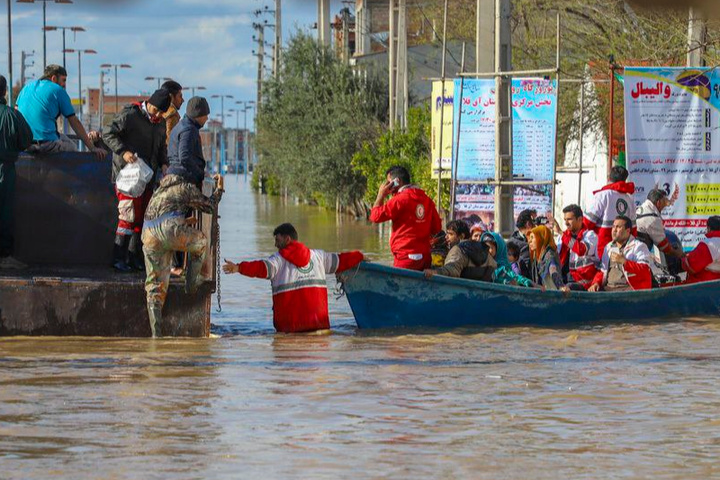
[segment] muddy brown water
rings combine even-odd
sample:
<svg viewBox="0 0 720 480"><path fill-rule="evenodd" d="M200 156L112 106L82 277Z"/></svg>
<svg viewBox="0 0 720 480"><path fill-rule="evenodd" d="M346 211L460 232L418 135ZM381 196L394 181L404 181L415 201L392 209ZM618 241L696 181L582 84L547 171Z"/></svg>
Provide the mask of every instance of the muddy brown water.
<svg viewBox="0 0 720 480"><path fill-rule="evenodd" d="M333 334L317 336L273 335L270 291L268 283L236 276L222 278L223 312L213 314L215 339L172 339L0 338L0 479L119 479L414 478L541 479L658 478L703 479L720 477L720 323L714 319L684 319L660 325L624 325L573 330L517 329L416 334L368 333L356 331L346 299L330 299ZM222 210L222 255L237 260L273 253L271 229L283 221L293 221L309 246L331 250L360 248L379 259L387 258L387 232L322 211L253 195L241 180L230 179Z"/></svg>

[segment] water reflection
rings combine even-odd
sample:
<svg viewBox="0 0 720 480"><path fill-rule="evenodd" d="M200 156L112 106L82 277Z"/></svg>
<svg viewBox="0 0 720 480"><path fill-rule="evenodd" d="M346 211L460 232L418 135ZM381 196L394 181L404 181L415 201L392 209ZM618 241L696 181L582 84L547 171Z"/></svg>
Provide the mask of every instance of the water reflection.
<svg viewBox="0 0 720 480"><path fill-rule="evenodd" d="M716 380L720 367L720 322L713 318L654 325L620 325L572 330L518 328L489 331L423 332L356 332L346 300L331 298L330 308L333 331L330 335L273 335L270 283L236 276L223 277L223 312L213 316L214 331L228 337L192 340L0 338L0 479L193 478L232 479L315 478L532 478L536 479L659 478L707 479L717 475L720 416L720 390ZM354 233L338 238L334 217L326 212L253 196L242 185L229 182L222 213L223 255L238 260L272 254L271 228L285 220L295 222L309 245L330 250L365 248L382 257L388 241L373 226L350 220L341 227Z"/></svg>

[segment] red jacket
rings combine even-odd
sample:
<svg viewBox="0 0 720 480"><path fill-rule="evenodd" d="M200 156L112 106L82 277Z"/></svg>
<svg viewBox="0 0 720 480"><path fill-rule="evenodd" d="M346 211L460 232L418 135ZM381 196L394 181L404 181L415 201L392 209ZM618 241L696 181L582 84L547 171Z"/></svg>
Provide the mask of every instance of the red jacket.
<svg viewBox="0 0 720 480"><path fill-rule="evenodd" d="M687 254L682 260L682 268L689 274L686 283L694 283L717 280L720 280L720 231L713 231L706 234L707 240L699 243L695 249Z"/></svg>
<svg viewBox="0 0 720 480"><path fill-rule="evenodd" d="M370 220L376 224L392 220L392 232L390 242L391 251L397 261L407 260L410 255L422 255L422 259L430 259L431 238L442 229L442 223L434 203L422 189L412 185L405 186L385 204L373 208L370 215Z"/></svg>
<svg viewBox="0 0 720 480"><path fill-rule="evenodd" d="M594 232L583 227L575 237L569 229L565 231L557 243L560 262L563 267L568 264L569 269L568 278L568 282L575 282L580 284L587 289L591 284L597 274L600 261L597 255L597 249L598 237Z"/></svg>
<svg viewBox="0 0 720 480"><path fill-rule="evenodd" d="M584 227L595 232L598 236L597 254L600 259L604 252L605 246L612 241L612 228L615 218L620 215L624 215L630 218L633 224L632 235L636 237L636 209L633 196L635 189L634 183L628 182L618 182L608 185L597 191L593 192L594 197L592 206L584 211Z"/></svg>
<svg viewBox="0 0 720 480"><path fill-rule="evenodd" d="M329 320L326 275L341 272L355 266L363 260L363 254L358 251L338 254L325 252L321 250L311 250L299 242L292 242L276 254L264 260L239 263L240 273L246 276L271 280L273 295L273 309L274 327L278 332L291 333L330 329Z"/></svg>

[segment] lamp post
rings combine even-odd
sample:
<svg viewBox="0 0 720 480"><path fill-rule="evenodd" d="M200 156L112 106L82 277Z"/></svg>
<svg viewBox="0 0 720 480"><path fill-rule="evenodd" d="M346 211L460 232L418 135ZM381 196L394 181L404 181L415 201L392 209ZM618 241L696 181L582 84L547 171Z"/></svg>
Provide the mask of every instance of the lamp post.
<svg viewBox="0 0 720 480"><path fill-rule="evenodd" d="M133 67L128 64L107 64L107 63L100 66L102 68L114 68L115 80L115 115L119 112L118 86L118 68L125 68L129 69Z"/></svg>
<svg viewBox="0 0 720 480"><path fill-rule="evenodd" d="M85 28L77 26L70 27L56 26L47 26L43 28L46 31L53 31L62 30L63 34L63 43L62 47L63 51L63 68L67 68L66 63L66 54L68 49L66 47L66 30L69 30L75 33L80 32L86 32Z"/></svg>
<svg viewBox="0 0 720 480"><path fill-rule="evenodd" d="M195 91L198 90L206 90L206 87L202 86L192 86L188 87L184 87L186 88L184 89L191 90L193 98L195 95Z"/></svg>
<svg viewBox="0 0 720 480"><path fill-rule="evenodd" d="M243 132L244 138L243 151L243 155L245 166L244 171L245 179L247 179L249 164L248 160L249 146L249 133L247 127L247 112L255 107L255 101L237 101L236 104L239 105L243 105L244 121L244 128Z"/></svg>
<svg viewBox="0 0 720 480"><path fill-rule="evenodd" d="M17 0L18 3L30 3L43 2L43 70L47 65L47 39L46 34L47 30L46 19L47 3L52 2L58 4L72 4L74 0Z"/></svg>
<svg viewBox="0 0 720 480"><path fill-rule="evenodd" d="M73 53L77 52L78 56L78 81L80 109L80 113L79 117L82 122L83 116L83 105L84 105L82 93L82 54L97 54L97 51L90 49L79 50L71 49L65 49L63 53Z"/></svg>
<svg viewBox="0 0 720 480"><path fill-rule="evenodd" d="M7 0L7 21L8 43L8 74L9 78L8 99L9 106L12 108L14 106L13 91L13 74L12 65L13 61L12 50L12 25L11 18L12 20L11 9L12 0Z"/></svg>
<svg viewBox="0 0 720 480"><path fill-rule="evenodd" d="M166 77L157 77L149 76L144 78L144 80L149 81L157 80L157 88L160 89L161 87L161 82L171 80L173 79Z"/></svg>
<svg viewBox="0 0 720 480"><path fill-rule="evenodd" d="M225 128L224 127L224 120L225 116L224 107L224 99L227 98L231 99L234 98L232 95L212 95L211 98L220 98L221 102L221 127Z"/></svg>

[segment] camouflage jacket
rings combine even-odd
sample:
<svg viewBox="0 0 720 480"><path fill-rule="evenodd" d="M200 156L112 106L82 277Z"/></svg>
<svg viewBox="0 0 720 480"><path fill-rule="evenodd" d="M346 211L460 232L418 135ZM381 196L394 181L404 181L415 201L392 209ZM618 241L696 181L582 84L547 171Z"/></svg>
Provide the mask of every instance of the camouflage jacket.
<svg viewBox="0 0 720 480"><path fill-rule="evenodd" d="M164 177L160 183L159 187L154 193L145 214L145 221L153 220L167 213L185 213L191 210L195 209L205 213L212 213L218 201L216 192L209 198L204 196L196 186L188 182L180 176L171 174Z"/></svg>

